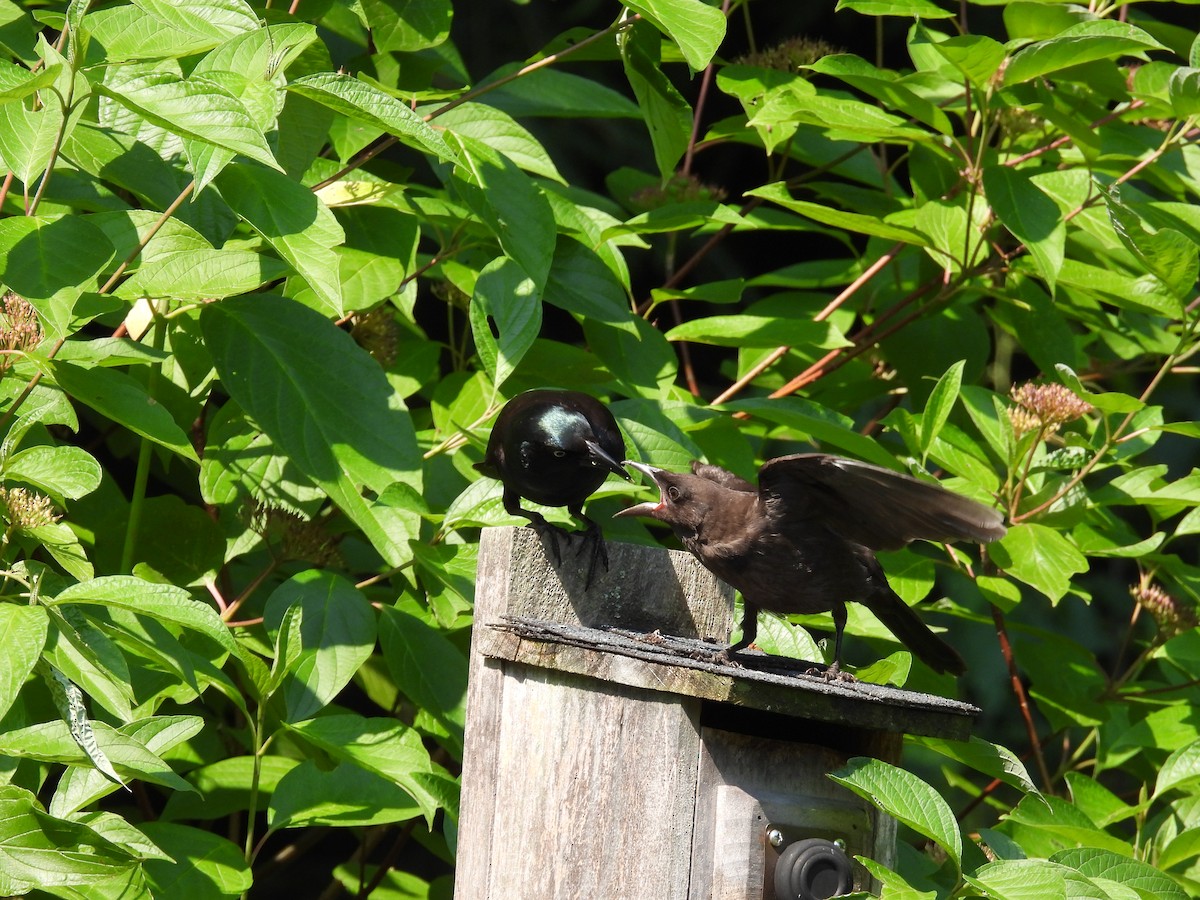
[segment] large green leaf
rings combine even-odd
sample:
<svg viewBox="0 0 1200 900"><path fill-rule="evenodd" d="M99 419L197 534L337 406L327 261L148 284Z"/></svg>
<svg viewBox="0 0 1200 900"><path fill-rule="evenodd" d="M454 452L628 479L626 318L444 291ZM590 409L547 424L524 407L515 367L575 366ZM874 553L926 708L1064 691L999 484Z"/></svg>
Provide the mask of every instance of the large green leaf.
<svg viewBox="0 0 1200 900"><path fill-rule="evenodd" d="M264 610L264 624L272 634L279 629L287 610L297 607L302 611L300 652L283 684L288 720L297 721L310 717L330 702L347 684L374 649L376 637L375 613L366 597L349 582L331 573L309 570L292 577L273 591Z"/></svg>
<svg viewBox="0 0 1200 900"><path fill-rule="evenodd" d="M374 546L396 566L408 558L408 533L386 516L386 507L362 497L362 486L381 496L393 482L402 481L419 489L422 467L411 420L377 363L344 332L326 318L296 302L273 295L254 295L207 306L201 316L201 330L224 387L270 437L278 449L319 485L367 533Z"/></svg>
<svg viewBox="0 0 1200 900"><path fill-rule="evenodd" d="M1110 19L1080 22L1067 28L1052 38L1032 44L1020 50L1013 56L1004 72L1004 84L1009 85L1017 84L1070 67L1098 60L1163 48L1162 44L1145 31L1132 25Z"/></svg>
<svg viewBox="0 0 1200 900"><path fill-rule="evenodd" d="M725 35L725 18L719 9L699 0L626 0L625 5L643 16L674 41L693 70L703 69L715 54Z"/></svg>
<svg viewBox="0 0 1200 900"><path fill-rule="evenodd" d="M829 777L875 805L888 814L936 843L944 850L957 870L960 866L963 852L962 835L955 817L946 802L934 789L910 772L875 759L856 757Z"/></svg>
<svg viewBox="0 0 1200 900"><path fill-rule="evenodd" d="M137 864L137 857L106 839L84 824L50 816L42 810L34 795L15 785L0 786L0 891L7 895L23 895L33 890L73 885L83 888L97 880L128 870Z"/></svg>
<svg viewBox="0 0 1200 900"><path fill-rule="evenodd" d="M116 423L190 460L198 462L198 458L186 434L173 419L169 411L149 395L144 384L126 373L113 369L99 367L87 368L57 359L47 360L37 360L39 366L70 396Z"/></svg>
<svg viewBox="0 0 1200 900"><path fill-rule="evenodd" d="M686 101L663 72L660 65L658 35L644 26L635 25L622 36L622 54L627 78L636 97L649 133L659 173L665 179L674 173L678 161L685 151L690 135L692 119L691 109Z"/></svg>
<svg viewBox="0 0 1200 900"><path fill-rule="evenodd" d="M1007 229L1023 243L1034 259L1037 269L1053 297L1058 273L1064 263L1066 234L1066 228L1056 204L1030 180L1027 174L1005 166L989 166L984 169L983 182L988 202Z"/></svg>
<svg viewBox="0 0 1200 900"><path fill-rule="evenodd" d="M930 245L929 238L918 230L907 226L892 224L873 216L837 209L813 202L793 199L783 183L778 182L747 191L747 195L758 196L826 225L887 239L924 247Z"/></svg>
<svg viewBox="0 0 1200 900"><path fill-rule="evenodd" d="M494 384L499 387L511 376L539 334L542 319L541 302L535 283L512 257L501 257L484 267L477 278L470 308L470 319L478 352Z"/></svg>
<svg viewBox="0 0 1200 900"><path fill-rule="evenodd" d="M12 216L0 220L0 282L32 304L37 310L44 329L50 338L59 338L68 336L74 306L84 291L97 289L96 278L113 256L114 248L104 233L93 224L88 217L67 215L50 217Z"/></svg>
<svg viewBox="0 0 1200 900"><path fill-rule="evenodd" d="M259 28L258 16L250 6L242 0L182 0L178 3L161 0L132 0L134 5L155 18L182 32L187 33L206 43L210 42L214 46L235 36Z"/></svg>
<svg viewBox="0 0 1200 900"><path fill-rule="evenodd" d="M428 821L439 808L449 805L453 809L457 801L455 796L444 794L448 779L445 772L432 762L418 732L393 719L369 718L346 714L335 714L297 723L289 727L299 736L340 760L348 761L389 780L403 789L415 799Z"/></svg>
<svg viewBox="0 0 1200 900"><path fill-rule="evenodd" d="M453 8L450 0L363 0L362 7L371 30L372 42L378 52L394 52L411 53L440 45L448 38L453 16Z"/></svg>
<svg viewBox="0 0 1200 900"><path fill-rule="evenodd" d="M208 898L240 895L249 890L253 882L252 873L242 850L226 838L199 828L164 822L145 822L140 827L153 842L170 856L169 860L154 859L144 862L144 868L156 896Z"/></svg>
<svg viewBox="0 0 1200 900"><path fill-rule="evenodd" d="M288 90L306 97L367 126L383 130L412 146L429 153L446 162L457 162L457 156L440 134L404 103L376 88L350 76L330 73L319 73L297 79L287 86Z"/></svg>
<svg viewBox="0 0 1200 900"><path fill-rule="evenodd" d="M225 169L216 179L217 186L231 208L260 234L307 282L321 302L322 310L332 316L341 316L343 312L340 282L338 278L338 258L333 248L344 242L344 232L331 212L311 191L282 173L252 166L234 165Z"/></svg>
<svg viewBox="0 0 1200 900"><path fill-rule="evenodd" d="M0 670L0 719L2 719L17 698L25 681L40 658L48 633L48 618L45 610L37 606L2 603L0 607L0 645L5 647L5 664Z"/></svg>
<svg viewBox="0 0 1200 900"><path fill-rule="evenodd" d="M183 138L188 138L242 155L272 168L278 168L262 130L242 102L214 80L205 78L185 79L172 73L147 71L117 84L99 83L95 89L153 124Z"/></svg>
<svg viewBox="0 0 1200 900"><path fill-rule="evenodd" d="M372 771L350 762L341 762L331 770L319 768L313 760L306 760L281 778L272 793L268 813L268 822L272 829L308 827L318 825L343 827L381 825L409 820L421 815L422 810L407 792L390 780Z"/></svg>
<svg viewBox="0 0 1200 900"><path fill-rule="evenodd" d="M1011 526L1004 538L990 546L990 555L993 561L1010 575L1037 589L1056 603L1070 590L1072 576L1088 571L1088 562L1081 552L1060 533L1044 525L1028 523Z"/></svg>

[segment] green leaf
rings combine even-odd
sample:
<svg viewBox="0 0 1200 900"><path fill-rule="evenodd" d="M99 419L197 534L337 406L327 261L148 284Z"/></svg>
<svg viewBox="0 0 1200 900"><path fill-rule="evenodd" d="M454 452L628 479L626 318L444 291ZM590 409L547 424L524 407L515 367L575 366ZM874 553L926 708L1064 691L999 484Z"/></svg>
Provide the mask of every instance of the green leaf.
<svg viewBox="0 0 1200 900"><path fill-rule="evenodd" d="M95 89L155 125L171 133L240 154L265 166L278 169L263 132L243 103L225 88L209 78L184 79L173 73L148 71L133 76L117 85L100 82Z"/></svg>
<svg viewBox="0 0 1200 900"><path fill-rule="evenodd" d="M1142 29L1111 19L1080 22L1067 28L1052 38L1026 46L1013 56L1004 72L1004 84L1009 85L1019 84L1070 67L1093 61L1131 54L1138 55L1148 50L1164 49L1163 45Z"/></svg>
<svg viewBox="0 0 1200 900"><path fill-rule="evenodd" d="M211 638L224 648L232 651L234 643L227 626L209 605L193 599L185 589L171 585L151 583L132 576L115 575L100 577L67 587L54 598L51 605L75 603L98 604L181 625Z"/></svg>
<svg viewBox="0 0 1200 900"><path fill-rule="evenodd" d="M16 700L26 679L32 672L41 655L48 634L48 618L45 610L37 606L0 603L0 645L5 648L5 665L0 668L0 720L6 714Z"/></svg>
<svg viewBox="0 0 1200 900"><path fill-rule="evenodd" d="M422 814L422 810L409 794L391 781L374 772L350 762L341 762L330 771L323 771L311 760L306 760L282 777L273 792L268 810L268 823L271 829L309 827L319 825L342 827L380 825L409 820Z"/></svg>
<svg viewBox="0 0 1200 900"><path fill-rule="evenodd" d="M641 118L641 112L636 104L622 94L593 80L553 67L542 67L490 91L482 98L484 102L500 109L515 118L539 117L600 118ZM515 63L496 70L480 82L481 87L513 73L523 67Z"/></svg>
<svg viewBox="0 0 1200 900"><path fill-rule="evenodd" d="M87 368L55 359L51 360L37 360L38 365L67 394L129 430L168 449L189 460L198 462L198 458L187 436L176 423L167 409L150 396L141 382L119 370L97 367Z"/></svg>
<svg viewBox="0 0 1200 900"><path fill-rule="evenodd" d="M1006 166L989 166L984 169L983 182L988 202L1007 229L1023 243L1033 258L1039 273L1053 297L1057 276L1064 263L1066 234L1066 228L1056 204L1024 174Z"/></svg>
<svg viewBox="0 0 1200 900"><path fill-rule="evenodd" d="M892 71L878 68L858 56L844 53L823 56L808 67L813 71L834 76L883 102L887 107L904 113L946 135L953 135L953 126L947 114L938 106L906 87Z"/></svg>
<svg viewBox="0 0 1200 900"><path fill-rule="evenodd" d="M976 89L990 91L995 77L1006 57L1005 46L988 36L968 34L944 39L930 39L930 45L955 68L962 72Z"/></svg>
<svg viewBox="0 0 1200 900"><path fill-rule="evenodd" d="M962 836L954 815L946 802L934 789L910 772L875 759L854 756L845 766L828 776L834 781L844 786L898 820L936 843L945 851L957 870L961 868Z"/></svg>
<svg viewBox="0 0 1200 900"><path fill-rule="evenodd" d="M997 779L1026 793L1038 793L1024 765L1014 753L1006 748L972 735L967 742L928 737L911 737L907 739L935 751L948 758L964 764L992 778Z"/></svg>
<svg viewBox="0 0 1200 900"><path fill-rule="evenodd" d="M831 323L800 319L760 316L744 313L738 315L705 317L687 321L669 330L666 335L667 341L687 341L722 346L745 347L774 347L783 345L831 349L853 346Z"/></svg>
<svg viewBox="0 0 1200 900"><path fill-rule="evenodd" d="M139 827L160 849L169 855L170 860L148 860L142 864L156 896L208 898L219 896L237 896L249 890L254 880L242 850L225 838L202 829L164 822L144 822Z"/></svg>
<svg viewBox="0 0 1200 900"><path fill-rule="evenodd" d="M1111 191L1106 198L1110 220L1120 240L1146 269L1162 283L1179 302L1185 303L1191 300L1200 267L1196 243L1175 229L1170 228L1150 229L1138 213L1120 201Z"/></svg>
<svg viewBox="0 0 1200 900"><path fill-rule="evenodd" d="M91 223L89 217L68 215L59 217L25 216L10 216L0 220L0 282L34 305L48 338L55 339L69 336L73 306L85 290L95 290L95 279L113 257L114 248L104 233Z"/></svg>
<svg viewBox="0 0 1200 900"><path fill-rule="evenodd" d="M1158 797L1170 790L1193 785L1200 780L1200 739L1175 750L1167 759L1158 771L1152 796Z"/></svg>
<svg viewBox="0 0 1200 900"><path fill-rule="evenodd" d="M708 65L724 38L726 29L725 18L720 9L698 0L626 0L625 6L640 14L675 42L693 71L697 71Z"/></svg>
<svg viewBox="0 0 1200 900"><path fill-rule="evenodd" d="M792 199L785 184L780 181L744 192L749 196L756 196L769 200L797 213L829 226L923 247L930 246L928 236L913 228L889 223L879 218L863 214L844 211L812 202Z"/></svg>
<svg viewBox="0 0 1200 900"><path fill-rule="evenodd" d="M950 18L954 17L955 13L943 9L930 0L839 0L835 10L850 9L867 16L897 16L927 19Z"/></svg>
<svg viewBox="0 0 1200 900"><path fill-rule="evenodd" d="M394 566L409 558L407 535L393 530L379 508L360 494L363 486L381 496L393 482L403 481L420 490L421 462L411 419L376 362L346 333L317 313L295 302L272 295L254 295L207 306L201 314L201 329L224 387L273 441L277 449L324 489L367 534L373 545Z"/></svg>
<svg viewBox="0 0 1200 900"><path fill-rule="evenodd" d="M678 161L685 151L690 137L692 118L690 106L660 68L658 35L640 25L636 25L621 35L620 43L626 76L634 93L649 132L656 162L660 175L665 179L673 175Z"/></svg>
<svg viewBox="0 0 1200 900"><path fill-rule="evenodd" d="M485 144L463 135L456 134L451 136L460 146L466 180L455 182L468 205L493 234L506 254L518 264L531 281L535 292L540 293L545 286L555 249L556 225L550 204L537 184L509 159Z"/></svg>
<svg viewBox="0 0 1200 900"><path fill-rule="evenodd" d="M381 612L380 642L386 664L399 690L446 729L460 755L464 738L467 683L467 661L462 652L447 638L446 634L418 617L393 606L384 606Z"/></svg>
<svg viewBox="0 0 1200 900"><path fill-rule="evenodd" d="M21 99L34 94L53 84L61 73L63 67L60 62L44 67L39 72L32 72L28 69L5 60L0 59L0 103Z"/></svg>
<svg viewBox="0 0 1200 900"><path fill-rule="evenodd" d="M90 493L99 486L103 471L95 458L81 448L70 446L37 446L16 453L4 460L2 469L5 478L27 483L56 498L78 499Z"/></svg>
<svg viewBox="0 0 1200 900"><path fill-rule="evenodd" d="M450 0L364 0L362 8L371 31L372 44L378 52L413 53L441 45L448 37L453 17L453 8Z"/></svg>
<svg viewBox="0 0 1200 900"><path fill-rule="evenodd" d="M501 109L481 103L466 103L437 116L438 127L475 140L502 154L523 170L561 183L565 182L545 148L534 135Z"/></svg>
<svg viewBox="0 0 1200 900"><path fill-rule="evenodd" d="M43 811L34 795L14 785L2 785L0 789L0 891L7 895L22 895L34 890L73 885L84 887L93 881L126 871L138 863L135 856L104 838L84 824L50 816Z"/></svg>
<svg viewBox="0 0 1200 900"><path fill-rule="evenodd" d="M432 154L437 158L449 163L458 163L458 157L441 135L403 102L351 76L325 72L302 77L288 84L288 90L316 102L369 127L383 130L412 147Z"/></svg>
<svg viewBox="0 0 1200 900"><path fill-rule="evenodd" d="M332 573L309 570L300 573L282 584L272 592L264 609L264 624L270 633L278 632L286 611L299 608L302 612L300 631L302 649L283 682L288 721L297 721L311 716L332 701L350 681L374 650L376 638L375 613L366 597L350 582Z"/></svg>
<svg viewBox="0 0 1200 900"><path fill-rule="evenodd" d="M960 392L965 359L952 364L939 379L931 392L921 417L920 445L922 464L926 461L935 440L947 421Z"/></svg>
<svg viewBox="0 0 1200 900"><path fill-rule="evenodd" d="M387 779L404 790L415 799L427 820L431 820L435 812L445 804L448 798L440 790L448 776L430 760L429 754L416 731L392 719L370 718L336 713L289 726L297 735L338 759L354 763Z"/></svg>
<svg viewBox="0 0 1200 900"><path fill-rule="evenodd" d="M311 191L282 173L251 166L234 165L225 169L215 180L221 195L235 212L262 236L307 282L322 303L322 312L339 317L343 314L341 286L338 276L338 260L333 248L345 242L344 232L331 212Z"/></svg>
<svg viewBox="0 0 1200 900"><path fill-rule="evenodd" d="M162 22L203 42L214 46L240 34L259 28L258 17L252 8L242 0L184 0L178 4L164 0L132 0L135 6Z"/></svg>
<svg viewBox="0 0 1200 900"><path fill-rule="evenodd" d="M1060 533L1044 525L1023 523L1010 527L1005 537L989 546L989 555L996 564L1008 574L1040 591L1056 603L1071 589L1071 580L1074 575L1088 571L1088 563L1083 554Z"/></svg>
<svg viewBox="0 0 1200 900"><path fill-rule="evenodd" d="M500 387L513 373L538 336L542 321L541 304L535 284L520 265L510 257L501 257L486 265L479 275L470 307L470 319L477 349L488 373L496 387Z"/></svg>
<svg viewBox="0 0 1200 900"><path fill-rule="evenodd" d="M1041 900L1052 897L1072 898L1101 897L1100 889L1071 868L1042 859L1014 859L991 862L981 867L974 877L966 876L967 883L983 892L983 896L1000 900ZM1079 893L1083 887L1090 889L1087 893Z"/></svg>
<svg viewBox="0 0 1200 900"><path fill-rule="evenodd" d="M1133 888L1143 897L1152 897L1156 900L1186 900L1187 895L1173 879L1143 861L1126 857L1112 851L1090 847L1063 850L1052 855L1050 861L1075 869L1091 879L1102 878Z"/></svg>

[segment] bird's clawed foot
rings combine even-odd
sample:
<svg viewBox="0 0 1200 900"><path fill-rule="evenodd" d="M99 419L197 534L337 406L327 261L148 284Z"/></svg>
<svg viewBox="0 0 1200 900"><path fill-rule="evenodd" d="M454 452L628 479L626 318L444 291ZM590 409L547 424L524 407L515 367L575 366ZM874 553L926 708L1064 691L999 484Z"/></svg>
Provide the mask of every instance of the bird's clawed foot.
<svg viewBox="0 0 1200 900"><path fill-rule="evenodd" d="M585 565L584 586L585 592L590 589L598 564L605 573L609 568L609 562L606 545L601 530L597 524L587 519L589 527L580 535L581 543L576 555L578 559L585 551L589 551Z"/></svg>
<svg viewBox="0 0 1200 900"><path fill-rule="evenodd" d="M736 648L730 647L717 652L711 656L711 661L716 664L727 666L734 668L744 668L743 664L736 658Z"/></svg>
<svg viewBox="0 0 1200 900"><path fill-rule="evenodd" d="M569 548L571 541L571 534L561 527L550 523L544 519L531 521L527 527L533 528L541 539L543 546L556 568L561 567L562 557L562 552L560 548L560 542Z"/></svg>
<svg viewBox="0 0 1200 900"><path fill-rule="evenodd" d="M841 670L839 663L835 661L833 664L823 668L814 666L806 670L804 674L819 678L829 683L842 683L847 684L859 681L853 674Z"/></svg>

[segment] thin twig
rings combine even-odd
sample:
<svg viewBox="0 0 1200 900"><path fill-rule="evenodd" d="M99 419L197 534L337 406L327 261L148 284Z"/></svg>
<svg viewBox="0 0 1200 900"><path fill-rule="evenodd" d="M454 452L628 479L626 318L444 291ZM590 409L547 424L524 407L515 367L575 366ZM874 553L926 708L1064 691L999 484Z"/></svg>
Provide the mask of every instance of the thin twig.
<svg viewBox="0 0 1200 900"><path fill-rule="evenodd" d="M1052 780L1042 751L1041 744L1033 719L1027 695L1017 669L1003 614L997 606L990 605L1000 647L1008 670L1013 692L1016 697L1023 720L1025 724L1031 747L1046 792L1051 793Z"/></svg>

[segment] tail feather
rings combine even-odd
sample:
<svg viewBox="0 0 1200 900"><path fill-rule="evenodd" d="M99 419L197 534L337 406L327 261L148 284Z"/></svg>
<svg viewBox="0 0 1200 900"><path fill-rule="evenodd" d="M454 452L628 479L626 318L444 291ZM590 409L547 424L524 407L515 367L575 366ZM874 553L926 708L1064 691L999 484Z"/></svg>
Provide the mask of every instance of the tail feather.
<svg viewBox="0 0 1200 900"><path fill-rule="evenodd" d="M862 600L863 604L909 649L931 668L938 672L960 675L965 672L966 666L961 656L948 644L931 631L916 613L890 588L885 588Z"/></svg>

